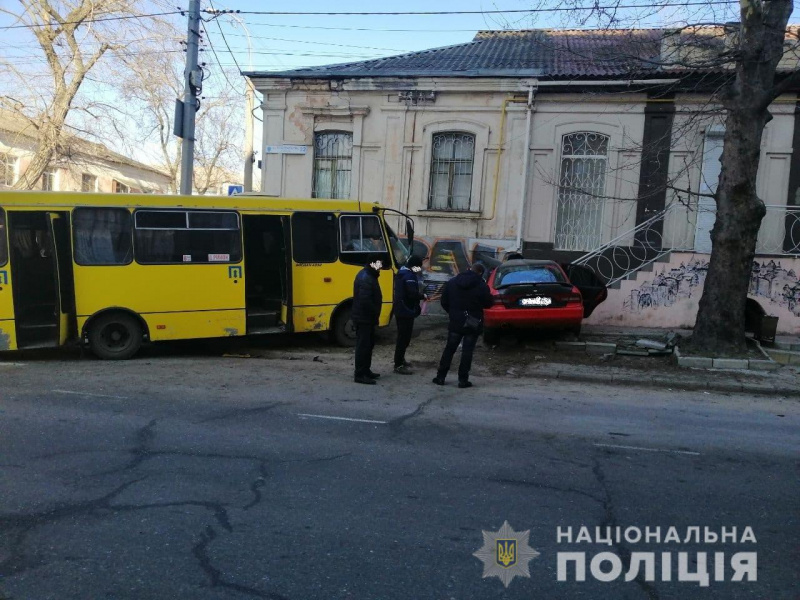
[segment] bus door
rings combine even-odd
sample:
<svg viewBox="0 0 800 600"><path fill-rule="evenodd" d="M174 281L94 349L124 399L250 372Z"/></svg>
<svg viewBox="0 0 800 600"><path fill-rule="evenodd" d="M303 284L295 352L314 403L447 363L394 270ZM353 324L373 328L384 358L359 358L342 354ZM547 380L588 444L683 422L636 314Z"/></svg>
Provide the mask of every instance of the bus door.
<svg viewBox="0 0 800 600"><path fill-rule="evenodd" d="M8 261L8 242L6 216L5 210L0 208L0 351L16 349L14 325L14 311L10 271Z"/></svg>
<svg viewBox="0 0 800 600"><path fill-rule="evenodd" d="M77 330L73 266L73 259L71 243L71 237L70 214L67 212L49 213L55 248L55 253L57 266L59 306L60 310L59 321L59 344L63 345L68 339L77 339Z"/></svg>
<svg viewBox="0 0 800 600"><path fill-rule="evenodd" d="M291 296L291 277L289 249L289 217L277 215L254 215L242 214L244 241L246 328L248 334L271 333L290 330L289 307Z"/></svg>
<svg viewBox="0 0 800 600"><path fill-rule="evenodd" d="M9 211L7 215L9 244L10 274L13 281L12 291L15 320L16 346L21 349L59 346L62 340L62 329L67 330L62 325L62 317L58 254L54 228L56 220L69 218L67 213L52 213L45 211ZM68 222L58 226L68 230ZM71 262L63 268L71 271Z"/></svg>

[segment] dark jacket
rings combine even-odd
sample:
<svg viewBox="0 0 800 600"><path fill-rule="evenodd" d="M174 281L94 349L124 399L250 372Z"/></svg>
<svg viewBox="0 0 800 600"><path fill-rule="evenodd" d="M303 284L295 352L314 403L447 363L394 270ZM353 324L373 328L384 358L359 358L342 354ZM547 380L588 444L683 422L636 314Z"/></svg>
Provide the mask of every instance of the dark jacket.
<svg viewBox="0 0 800 600"><path fill-rule="evenodd" d="M415 318L421 313L420 302L425 297L420 293L418 275L413 271L406 267L402 267L397 273L394 278L394 287L393 300L394 314L396 318Z"/></svg>
<svg viewBox="0 0 800 600"><path fill-rule="evenodd" d="M379 272L366 265L357 275L354 281L353 302L351 317L354 323L370 324L374 325L378 325L382 304L382 294L378 280Z"/></svg>
<svg viewBox="0 0 800 600"><path fill-rule="evenodd" d="M449 330L461 333L466 318L464 313L467 312L471 315L482 320L483 314L483 309L491 306L493 302L490 290L483 278L472 270L468 270L457 275L446 283L441 298L441 306L449 315Z"/></svg>

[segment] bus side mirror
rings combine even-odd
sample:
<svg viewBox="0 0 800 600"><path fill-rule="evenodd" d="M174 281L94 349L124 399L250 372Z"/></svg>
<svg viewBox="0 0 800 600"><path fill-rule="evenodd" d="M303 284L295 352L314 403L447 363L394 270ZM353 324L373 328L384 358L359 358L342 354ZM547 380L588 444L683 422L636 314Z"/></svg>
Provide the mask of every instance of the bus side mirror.
<svg viewBox="0 0 800 600"><path fill-rule="evenodd" d="M413 222L409 219L407 219L406 224L406 229L408 244L409 255L413 254L414 230Z"/></svg>

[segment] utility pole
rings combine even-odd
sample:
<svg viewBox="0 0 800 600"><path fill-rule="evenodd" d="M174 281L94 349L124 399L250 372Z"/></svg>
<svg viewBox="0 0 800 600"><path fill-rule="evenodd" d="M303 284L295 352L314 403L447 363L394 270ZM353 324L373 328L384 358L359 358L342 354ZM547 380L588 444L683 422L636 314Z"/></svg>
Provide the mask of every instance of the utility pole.
<svg viewBox="0 0 800 600"><path fill-rule="evenodd" d="M181 195L191 195L193 186L193 170L195 131L195 122L198 100L198 94L201 89L203 76L202 70L198 66L199 43L200 37L200 0L190 0L188 14L188 32L187 39L185 77L185 88L183 100L181 134L182 140L181 172L180 191Z"/></svg>
<svg viewBox="0 0 800 600"><path fill-rule="evenodd" d="M247 78L246 86L245 134L244 165L244 177L243 188L245 192L251 192L253 187L253 165L254 155L253 151L254 139L254 130L253 117L255 94L252 82Z"/></svg>

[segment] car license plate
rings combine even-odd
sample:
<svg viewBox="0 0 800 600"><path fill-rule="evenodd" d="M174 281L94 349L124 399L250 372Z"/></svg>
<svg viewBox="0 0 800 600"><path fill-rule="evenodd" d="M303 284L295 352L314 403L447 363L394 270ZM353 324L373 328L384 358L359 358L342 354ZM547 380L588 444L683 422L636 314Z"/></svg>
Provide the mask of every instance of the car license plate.
<svg viewBox="0 0 800 600"><path fill-rule="evenodd" d="M552 305L552 299L549 297L532 297L530 298L524 298L520 299L520 306L540 307L544 307Z"/></svg>

